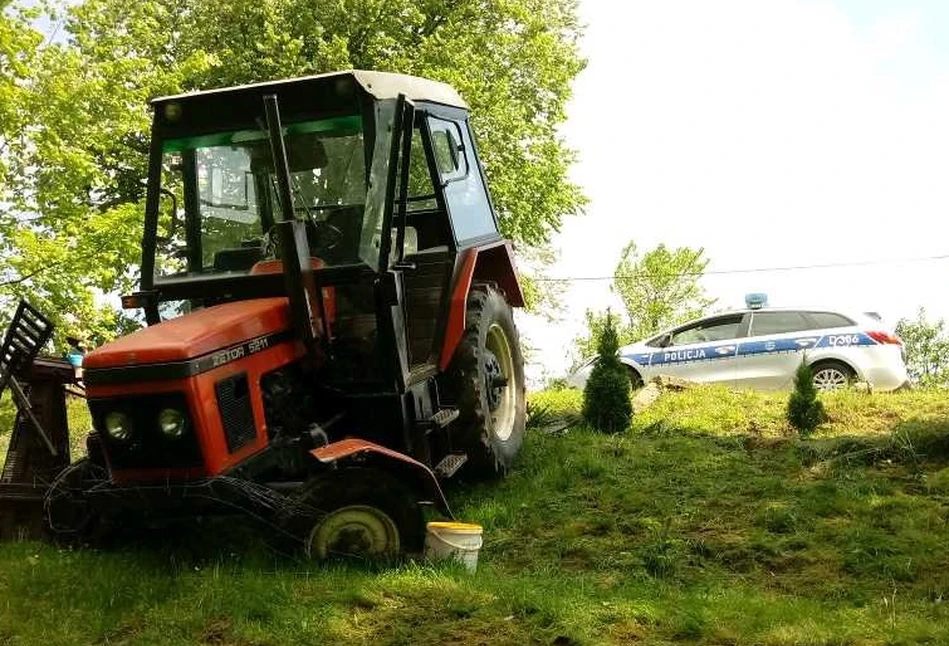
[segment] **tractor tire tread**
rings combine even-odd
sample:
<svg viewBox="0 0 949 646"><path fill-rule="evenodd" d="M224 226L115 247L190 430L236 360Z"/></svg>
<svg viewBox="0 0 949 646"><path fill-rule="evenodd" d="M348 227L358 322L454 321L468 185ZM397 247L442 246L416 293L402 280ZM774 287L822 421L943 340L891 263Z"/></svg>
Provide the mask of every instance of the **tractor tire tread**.
<svg viewBox="0 0 949 646"><path fill-rule="evenodd" d="M497 298L504 308L510 308L500 290L487 283L475 283L469 293L466 305L466 327L461 341L456 350L449 370L460 416L457 424L461 431L460 443L468 455L468 463L464 468L466 472L484 476L503 475L509 467L522 442L524 431L523 415L516 419L512 443L502 455L488 435L489 421L486 415L484 403L487 399L486 385L480 370L482 337L486 333L485 326L491 324L484 312L492 306L491 301ZM510 329L506 330L514 353L519 382L513 386L523 388L522 359L519 347L519 334L511 318ZM524 395L523 391L520 398L523 404Z"/></svg>

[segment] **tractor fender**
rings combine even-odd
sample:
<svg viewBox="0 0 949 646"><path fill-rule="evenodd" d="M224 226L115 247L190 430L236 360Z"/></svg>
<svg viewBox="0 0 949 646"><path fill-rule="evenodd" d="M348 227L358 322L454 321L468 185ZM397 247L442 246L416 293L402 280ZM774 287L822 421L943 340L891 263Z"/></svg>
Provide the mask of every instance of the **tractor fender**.
<svg viewBox="0 0 949 646"><path fill-rule="evenodd" d="M488 282L496 284L503 292L508 303L514 307L524 307L524 299L518 280L512 245L509 241L497 241L481 246L464 250L456 275L452 292L444 340L438 367L443 371L447 369L456 349L463 337L466 326L466 313L468 296L473 282Z"/></svg>
<svg viewBox="0 0 949 646"><path fill-rule="evenodd" d="M412 487L416 492L429 496L436 507L450 519L454 517L435 475L429 467L407 455L368 441L356 438L348 438L311 450L310 454L325 465L344 464L360 464L371 465L394 474Z"/></svg>

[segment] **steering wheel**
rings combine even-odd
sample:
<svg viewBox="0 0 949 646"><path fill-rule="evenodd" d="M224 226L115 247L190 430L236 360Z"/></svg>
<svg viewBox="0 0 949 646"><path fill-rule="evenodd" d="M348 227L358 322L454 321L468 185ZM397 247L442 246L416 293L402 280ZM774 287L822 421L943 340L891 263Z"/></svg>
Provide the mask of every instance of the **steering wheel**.
<svg viewBox="0 0 949 646"><path fill-rule="evenodd" d="M307 239L310 253L317 256L336 248L344 237L343 231L337 226L326 221L308 220L306 224ZM263 237L262 254L263 258L278 258L278 236L273 226Z"/></svg>
<svg viewBox="0 0 949 646"><path fill-rule="evenodd" d="M320 256L336 248L340 243L344 236L343 232L337 225L330 223L328 220L320 221L310 221L313 231L312 236L310 233L311 229L307 228L308 234L308 240L311 250L315 255Z"/></svg>

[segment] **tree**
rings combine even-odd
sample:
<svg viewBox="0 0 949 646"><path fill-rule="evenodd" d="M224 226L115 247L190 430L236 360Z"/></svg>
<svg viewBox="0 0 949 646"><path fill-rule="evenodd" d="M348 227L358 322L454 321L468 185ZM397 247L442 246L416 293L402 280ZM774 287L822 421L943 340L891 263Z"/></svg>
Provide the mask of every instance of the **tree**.
<svg viewBox="0 0 949 646"><path fill-rule="evenodd" d="M709 261L703 257L704 250L684 247L669 250L663 243L640 257L635 243L631 241L623 250L614 272L613 288L619 295L625 307L628 320L616 323L620 346L644 339L664 329L701 316L716 301L706 297L700 281ZM573 369L592 355L608 316L608 312L587 310L585 314L585 332L574 340Z"/></svg>
<svg viewBox="0 0 949 646"><path fill-rule="evenodd" d="M813 373L810 366L803 360L795 373L794 382L794 388L789 398L786 413L786 417L790 425L798 431L802 437L808 436L822 423L826 420L826 414L822 403L817 397L817 391L813 382Z"/></svg>
<svg viewBox="0 0 949 646"><path fill-rule="evenodd" d="M10 7L11 0L0 0L0 205L9 201L11 160L13 144L23 129L28 116L24 108L24 97L26 92L22 85L29 76L32 63L43 36L29 26L29 21L32 16L30 12L16 11ZM1 211L0 218L9 217L9 213Z"/></svg>
<svg viewBox="0 0 949 646"><path fill-rule="evenodd" d="M897 335L902 338L907 356L907 367L911 381L923 386L949 386L949 335L945 328L945 322L942 318L931 322L926 318L925 308L919 308L915 320L902 319L897 323L896 330Z"/></svg>
<svg viewBox="0 0 949 646"><path fill-rule="evenodd" d="M574 349L572 369L576 369L585 361L598 352L598 347L605 328L611 324L615 327L619 347L623 346L636 341L630 327L622 324L608 311L598 311L587 309L584 314L585 320L585 332L574 341Z"/></svg>
<svg viewBox="0 0 949 646"><path fill-rule="evenodd" d="M580 211L585 199L566 176L574 157L558 134L573 77L584 67L576 46L580 33L575 0L345 0L87 0L64 7L66 42L37 49L18 104L30 120L16 128L22 139L14 157L20 161L8 174L13 216L0 221L0 311L8 310L12 299L25 295L54 316L64 335L85 328L104 340L123 323L102 296L131 289L138 275L149 120L147 100L157 95L356 67L421 75L452 83L473 107L472 119L504 234L525 245L543 245L559 227L563 217ZM28 28L17 23L17 34Z"/></svg>
<svg viewBox="0 0 949 646"><path fill-rule="evenodd" d="M594 428L607 433L618 433L628 428L632 415L629 378L626 369L617 356L619 345L616 327L612 316L608 312L598 340L598 359L590 375L584 390L583 416L586 422Z"/></svg>
<svg viewBox="0 0 949 646"><path fill-rule="evenodd" d="M700 280L709 262L704 256L704 249L694 249L686 247L671 249L661 244L640 257L635 242L631 241L623 250L614 273L614 288L620 296L626 308L632 338L642 339L673 325L701 316L715 301L706 296Z"/></svg>

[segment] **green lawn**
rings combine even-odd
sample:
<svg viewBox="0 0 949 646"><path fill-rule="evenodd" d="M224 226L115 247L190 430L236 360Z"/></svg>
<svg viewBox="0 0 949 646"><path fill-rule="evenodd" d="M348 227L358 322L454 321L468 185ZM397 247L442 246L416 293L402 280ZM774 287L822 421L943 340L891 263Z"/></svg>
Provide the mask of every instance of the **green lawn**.
<svg viewBox="0 0 949 646"><path fill-rule="evenodd" d="M807 441L795 439L781 419L786 395L738 394L714 387L666 395L622 436L604 436L581 428L559 435L531 434L515 473L503 483L453 491L453 500L461 518L484 524L486 541L478 574L414 564L388 569L315 566L206 531L213 548L186 551L181 540L158 547L128 547L108 552L74 551L38 544L0 545L0 645L109 644L610 644L947 644L949 635L949 392L925 391L888 395L847 393L824 397L832 420ZM580 405L577 392L534 395L532 405L570 414Z"/></svg>

